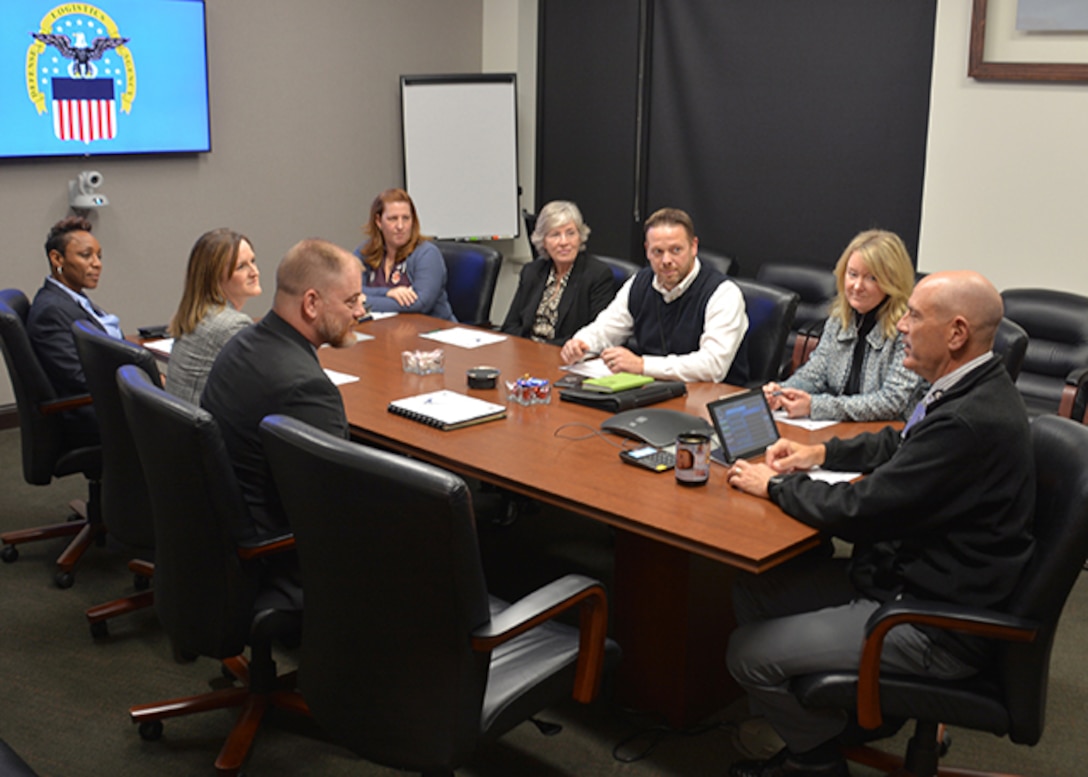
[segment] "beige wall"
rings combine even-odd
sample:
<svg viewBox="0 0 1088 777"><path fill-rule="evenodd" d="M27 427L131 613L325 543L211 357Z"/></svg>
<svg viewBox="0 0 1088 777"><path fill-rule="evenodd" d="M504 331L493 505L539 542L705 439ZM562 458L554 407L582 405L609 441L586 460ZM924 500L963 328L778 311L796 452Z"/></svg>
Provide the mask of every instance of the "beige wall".
<svg viewBox="0 0 1088 777"><path fill-rule="evenodd" d="M967 77L970 5L966 0L940 1L938 9L930 125L918 266L925 271L968 267L986 274L1000 289L1033 286L1062 289L1088 296L1088 106L1088 84L1064 84L979 82ZM1082 61L1088 61L1088 42L1081 45Z"/></svg>
<svg viewBox="0 0 1088 777"><path fill-rule="evenodd" d="M250 235L263 275L264 296L248 303L246 312L262 314L270 303L276 264L287 248L302 237L321 236L351 248L358 243L369 200L381 189L402 183L398 80L401 73L480 72L483 22L482 0L274 0L209 0L207 5L213 153L179 158L142 157L0 163L0 208L4 236L2 285L20 287L30 295L41 285L47 265L42 246L50 224L67 214L67 182L85 168L101 170L110 205L91 216L104 251L103 279L93 299L120 316L126 331L168 320L178 302L187 254L198 234L215 226L229 226ZM0 406L13 401L6 374L0 374Z"/></svg>

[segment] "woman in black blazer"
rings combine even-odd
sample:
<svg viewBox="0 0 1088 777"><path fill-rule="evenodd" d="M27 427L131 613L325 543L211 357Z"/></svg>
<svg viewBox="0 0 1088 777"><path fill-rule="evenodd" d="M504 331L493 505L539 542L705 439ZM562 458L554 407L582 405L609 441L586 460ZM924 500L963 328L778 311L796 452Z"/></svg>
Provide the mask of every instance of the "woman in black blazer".
<svg viewBox="0 0 1088 777"><path fill-rule="evenodd" d="M608 266L583 251L590 230L576 204L568 201L553 201L541 208L530 240L541 256L523 267L515 295L501 330L506 333L560 345L570 338L577 330L594 320L598 313L606 307L615 294L613 275Z"/></svg>
<svg viewBox="0 0 1088 777"><path fill-rule="evenodd" d="M87 389L82 366L72 332L72 324L77 320L86 321L111 336L121 339L123 335L117 316L104 312L87 297L85 290L97 288L102 270L102 250L98 240L91 234L92 224L84 217L70 216L54 224L47 237L45 246L50 272L30 307L26 326L29 339L40 363L58 395L63 397L86 393ZM69 446L93 445L99 442L97 423L92 406L86 405L64 413L64 432Z"/></svg>

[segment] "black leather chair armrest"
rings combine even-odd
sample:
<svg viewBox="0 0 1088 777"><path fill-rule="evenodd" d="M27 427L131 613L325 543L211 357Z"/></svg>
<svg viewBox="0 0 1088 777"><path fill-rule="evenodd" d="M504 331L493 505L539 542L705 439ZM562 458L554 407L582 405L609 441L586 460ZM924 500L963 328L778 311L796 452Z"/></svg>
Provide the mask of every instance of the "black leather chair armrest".
<svg viewBox="0 0 1088 777"><path fill-rule="evenodd" d="M596 696L602 672L607 630L607 599L604 588L597 580L571 573L529 594L493 616L489 622L474 630L472 634L473 650L489 652L499 645L576 606L580 607L580 642L573 697L586 704Z"/></svg>
<svg viewBox="0 0 1088 777"><path fill-rule="evenodd" d="M1088 367L1082 367L1074 370L1067 375L1061 398L1058 415L1082 422L1088 423L1088 405L1085 401L1086 389L1088 385Z"/></svg>
<svg viewBox="0 0 1088 777"><path fill-rule="evenodd" d="M38 409L42 415L47 416L92 404L92 399L90 394L81 394L56 399L43 402L38 405Z"/></svg>
<svg viewBox="0 0 1088 777"><path fill-rule="evenodd" d="M293 549L296 545L293 533L274 535L261 535L237 541L237 551L240 558L247 560L259 558Z"/></svg>
<svg viewBox="0 0 1088 777"><path fill-rule="evenodd" d="M882 722L879 694L880 658L885 637L893 627L904 624L922 625L984 637L1019 642L1032 642L1040 625L1035 621L982 608L963 606L949 603L914 600L900 600L886 603L871 616L866 625L866 632L858 674L858 696L857 711L859 724L866 729L877 729Z"/></svg>
<svg viewBox="0 0 1088 777"><path fill-rule="evenodd" d="M0 775L7 777L36 777L37 773L5 742L0 739Z"/></svg>
<svg viewBox="0 0 1088 777"><path fill-rule="evenodd" d="M822 319L816 321L808 322L797 330L790 362L790 374L796 372L807 360L819 342L827 319Z"/></svg>

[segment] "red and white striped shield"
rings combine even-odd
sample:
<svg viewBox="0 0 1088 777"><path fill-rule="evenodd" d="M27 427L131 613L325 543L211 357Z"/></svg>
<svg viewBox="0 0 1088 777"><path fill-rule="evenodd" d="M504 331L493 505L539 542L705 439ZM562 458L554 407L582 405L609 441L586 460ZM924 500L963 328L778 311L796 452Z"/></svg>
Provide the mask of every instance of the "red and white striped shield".
<svg viewBox="0 0 1088 777"><path fill-rule="evenodd" d="M78 79L54 78L52 86L53 121L55 136L60 139L88 142L114 138L116 134L116 103L114 97L114 83L112 79Z"/></svg>

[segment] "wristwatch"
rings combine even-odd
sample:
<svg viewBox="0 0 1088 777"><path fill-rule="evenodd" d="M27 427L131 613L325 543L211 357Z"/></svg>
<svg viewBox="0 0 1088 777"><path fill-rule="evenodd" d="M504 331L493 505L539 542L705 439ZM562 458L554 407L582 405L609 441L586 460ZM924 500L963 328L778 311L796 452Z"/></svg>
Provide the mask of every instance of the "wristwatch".
<svg viewBox="0 0 1088 777"><path fill-rule="evenodd" d="M785 475L775 474L769 478L767 485L768 497L773 500L773 493L776 488L786 481Z"/></svg>

